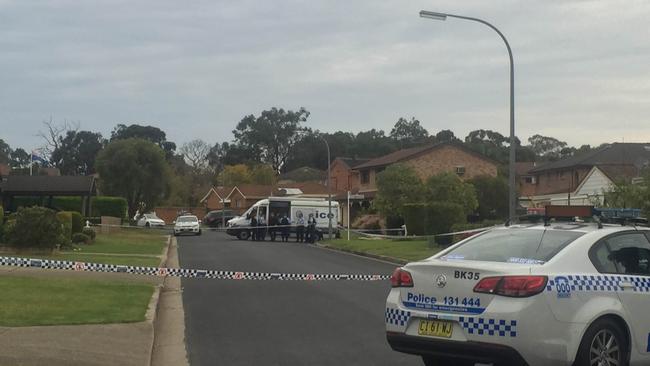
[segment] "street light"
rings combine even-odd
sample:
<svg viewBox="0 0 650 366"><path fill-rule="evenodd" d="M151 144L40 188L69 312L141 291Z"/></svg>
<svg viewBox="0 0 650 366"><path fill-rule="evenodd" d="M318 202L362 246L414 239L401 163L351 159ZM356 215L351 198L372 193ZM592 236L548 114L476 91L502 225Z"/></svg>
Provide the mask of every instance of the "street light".
<svg viewBox="0 0 650 366"><path fill-rule="evenodd" d="M492 29L501 37L505 44L508 52L510 64L510 134L509 169L509 219L513 220L516 214L515 163L516 144L515 131L514 98L514 63L511 48L505 36L494 26L486 21L476 18L450 14L427 11L421 10L420 17L443 21L450 17L465 20L473 21L484 24Z"/></svg>
<svg viewBox="0 0 650 366"><path fill-rule="evenodd" d="M331 240L332 238L332 206L331 183L331 173L330 169L331 165L330 152L330 148L328 143L326 139L321 135L319 135L320 139L324 141L326 145L327 149L328 173L328 179L327 183L328 191L328 222L329 220L328 229L328 239Z"/></svg>

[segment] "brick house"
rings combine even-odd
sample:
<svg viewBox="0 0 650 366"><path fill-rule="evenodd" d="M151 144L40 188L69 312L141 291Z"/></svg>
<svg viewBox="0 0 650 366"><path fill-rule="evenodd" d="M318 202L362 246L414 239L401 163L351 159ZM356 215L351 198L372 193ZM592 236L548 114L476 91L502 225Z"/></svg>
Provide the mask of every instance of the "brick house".
<svg viewBox="0 0 650 366"><path fill-rule="evenodd" d="M520 203L527 207L542 207L548 204L563 205L602 204L604 200L604 193L619 181L632 182L638 182L643 169L650 168L650 143L613 143L601 147L584 154L532 167L525 172L521 171L519 176L525 179L520 182Z"/></svg>
<svg viewBox="0 0 650 366"><path fill-rule="evenodd" d="M244 184L235 186L228 195L227 197L230 201L230 208L239 214L243 213L255 203L260 200L273 196L276 187L269 185L264 185Z"/></svg>
<svg viewBox="0 0 650 366"><path fill-rule="evenodd" d="M400 150L355 166L354 170L359 173L358 193L366 193L373 197L377 190L376 181L377 174L381 172L387 167L393 164L400 163L413 168L421 179L425 180L432 176L445 172L451 172L457 174L461 179L466 180L481 176L497 177L497 162L483 155L473 151L457 143L444 142L431 145Z"/></svg>
<svg viewBox="0 0 650 366"><path fill-rule="evenodd" d="M359 172L353 168L369 161L371 159L348 158L342 157L338 157L330 164L331 178L331 183L334 190L341 191L351 191L354 189L359 187Z"/></svg>
<svg viewBox="0 0 650 366"><path fill-rule="evenodd" d="M200 201L201 204L206 207L207 211L217 210L221 210L225 208L230 207L230 200L228 196L234 187L228 187L220 186L218 187L211 187L208 192Z"/></svg>

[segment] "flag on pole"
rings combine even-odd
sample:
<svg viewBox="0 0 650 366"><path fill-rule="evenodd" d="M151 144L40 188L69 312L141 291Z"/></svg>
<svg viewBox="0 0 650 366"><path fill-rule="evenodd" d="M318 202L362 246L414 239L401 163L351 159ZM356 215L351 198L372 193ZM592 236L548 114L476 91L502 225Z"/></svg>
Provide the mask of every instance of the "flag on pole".
<svg viewBox="0 0 650 366"><path fill-rule="evenodd" d="M31 162L37 162L44 166L48 166L49 164L49 162L44 158L36 154L37 151L32 150L31 157Z"/></svg>

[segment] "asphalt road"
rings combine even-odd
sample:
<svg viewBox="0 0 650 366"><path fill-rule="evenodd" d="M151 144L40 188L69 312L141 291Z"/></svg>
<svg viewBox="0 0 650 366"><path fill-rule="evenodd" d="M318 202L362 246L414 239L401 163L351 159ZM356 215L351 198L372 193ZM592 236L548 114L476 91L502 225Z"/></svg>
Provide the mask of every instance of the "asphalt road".
<svg viewBox="0 0 650 366"><path fill-rule="evenodd" d="M324 281L305 282L291 281L227 281L204 279L182 279L187 348L191 365L422 365L420 358L392 351L385 340L384 325L384 303L390 286L388 282ZM296 273L337 273L390 274L394 265L296 243L265 242L257 243L240 241L222 233L208 232L199 237L182 237L178 238L180 263L183 268Z"/></svg>

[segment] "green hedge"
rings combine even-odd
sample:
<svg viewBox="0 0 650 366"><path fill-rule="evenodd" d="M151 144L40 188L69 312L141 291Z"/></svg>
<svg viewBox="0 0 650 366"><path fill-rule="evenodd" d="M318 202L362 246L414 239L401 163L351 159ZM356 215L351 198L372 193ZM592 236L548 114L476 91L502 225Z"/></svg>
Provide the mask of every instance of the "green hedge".
<svg viewBox="0 0 650 366"><path fill-rule="evenodd" d="M101 196L99 197L94 197L91 202L92 206L92 216L110 216L122 218L126 218L128 210L128 204L125 198L119 197L115 197Z"/></svg>
<svg viewBox="0 0 650 366"><path fill-rule="evenodd" d="M409 235L432 235L450 232L453 225L466 223L466 218L463 207L459 204L444 202L433 202L426 204L404 204L404 219Z"/></svg>
<svg viewBox="0 0 650 366"><path fill-rule="evenodd" d="M1 243L4 239L3 237L4 229L4 210L2 206L0 204L0 241Z"/></svg>
<svg viewBox="0 0 650 366"><path fill-rule="evenodd" d="M112 216L122 218L126 218L128 205L126 199L120 197L98 196L91 198L91 213L89 216L99 217L100 216ZM52 198L52 209L59 211L72 211L83 212L82 205L83 201L81 197L68 197L58 196ZM14 197L13 204L14 208L48 205L49 199L45 197Z"/></svg>

